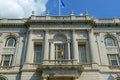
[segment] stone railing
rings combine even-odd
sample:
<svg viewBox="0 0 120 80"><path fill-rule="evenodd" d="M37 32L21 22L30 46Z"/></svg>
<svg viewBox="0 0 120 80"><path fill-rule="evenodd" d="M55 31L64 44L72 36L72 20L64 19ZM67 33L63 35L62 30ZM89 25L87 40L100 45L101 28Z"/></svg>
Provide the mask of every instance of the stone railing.
<svg viewBox="0 0 120 80"><path fill-rule="evenodd" d="M72 60L64 59L60 59L56 60L45 60L44 59L43 64L46 63L44 64L48 63L48 65L57 65L61 64L66 65L73 65L77 64L77 60L70 59Z"/></svg>
<svg viewBox="0 0 120 80"><path fill-rule="evenodd" d="M110 69L120 70L120 66L118 65L114 66L109 66Z"/></svg>
<svg viewBox="0 0 120 80"><path fill-rule="evenodd" d="M90 18L88 19L84 16L33 16L32 15L31 20L57 20L55 21L60 20L58 21L62 20L64 21L67 20L90 20Z"/></svg>
<svg viewBox="0 0 120 80"><path fill-rule="evenodd" d="M9 70L13 69L13 66L0 66L0 70Z"/></svg>
<svg viewBox="0 0 120 80"><path fill-rule="evenodd" d="M26 19L7 19L3 18L5 19L0 19L0 23L24 23L28 20Z"/></svg>
<svg viewBox="0 0 120 80"><path fill-rule="evenodd" d="M120 19L118 18L94 18L93 20L97 23L119 23L120 21Z"/></svg>

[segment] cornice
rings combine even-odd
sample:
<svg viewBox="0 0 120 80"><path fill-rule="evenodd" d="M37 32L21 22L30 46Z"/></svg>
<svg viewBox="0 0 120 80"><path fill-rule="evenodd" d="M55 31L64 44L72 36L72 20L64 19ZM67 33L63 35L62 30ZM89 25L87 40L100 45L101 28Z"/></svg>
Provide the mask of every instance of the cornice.
<svg viewBox="0 0 120 80"><path fill-rule="evenodd" d="M93 23L93 20L28 20L28 23Z"/></svg>
<svg viewBox="0 0 120 80"><path fill-rule="evenodd" d="M17 28L22 27L27 28L29 26L25 23L0 23L0 27L5 27L3 28L7 27L5 28L10 27L16 27Z"/></svg>
<svg viewBox="0 0 120 80"><path fill-rule="evenodd" d="M93 23L92 25L95 27L114 27L112 26L120 27L120 23Z"/></svg>

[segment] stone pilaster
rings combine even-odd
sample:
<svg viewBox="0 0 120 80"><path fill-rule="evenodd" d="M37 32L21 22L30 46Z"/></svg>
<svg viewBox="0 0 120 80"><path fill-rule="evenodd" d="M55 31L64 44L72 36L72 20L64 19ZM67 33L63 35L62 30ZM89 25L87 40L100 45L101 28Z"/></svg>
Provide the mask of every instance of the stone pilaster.
<svg viewBox="0 0 120 80"><path fill-rule="evenodd" d="M74 56L74 60L77 60L78 63L78 45L76 39L75 29L74 31L73 29L72 34L72 43L73 53L72 53Z"/></svg>
<svg viewBox="0 0 120 80"><path fill-rule="evenodd" d="M48 40L49 36L48 30L45 31L44 42L44 60L49 60L48 59L49 53L49 44ZM45 62L46 61L44 61L44 62Z"/></svg>
<svg viewBox="0 0 120 80"><path fill-rule="evenodd" d="M54 48L54 44L52 40L50 43L50 60L55 60L55 55Z"/></svg>
<svg viewBox="0 0 120 80"><path fill-rule="evenodd" d="M68 39L67 43L68 49L68 60L72 59L71 58L71 56L70 52L71 54L70 49L70 41Z"/></svg>
<svg viewBox="0 0 120 80"><path fill-rule="evenodd" d="M25 63L23 67L23 69L29 69L30 68L30 64L32 61L31 62L32 54L32 50L34 50L30 48L34 48L32 46L32 41L31 43L32 39L32 31L28 31L27 36L26 35L27 39L26 37L25 43L27 43L25 47L26 47L25 55L26 53ZM24 57L24 56L23 55L23 57Z"/></svg>
<svg viewBox="0 0 120 80"><path fill-rule="evenodd" d="M93 34L93 30L89 30L88 32L89 38L90 50L91 55L92 63L95 63L95 58L97 57L94 55L98 53L95 53L94 44L95 43L93 37L94 37Z"/></svg>

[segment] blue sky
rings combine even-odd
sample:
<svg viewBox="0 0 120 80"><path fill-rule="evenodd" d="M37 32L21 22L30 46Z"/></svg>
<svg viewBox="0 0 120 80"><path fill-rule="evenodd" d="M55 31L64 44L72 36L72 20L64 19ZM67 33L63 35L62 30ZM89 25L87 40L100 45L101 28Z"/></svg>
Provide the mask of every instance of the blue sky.
<svg viewBox="0 0 120 80"><path fill-rule="evenodd" d="M73 10L75 15L78 15L85 12L85 10L88 10L90 16L99 17L120 17L120 0L63 0L64 4L65 4L65 8L62 9L62 15L69 15L71 10ZM47 6L47 10L49 10L52 16L53 15L58 15L58 0L49 0L46 6Z"/></svg>
<svg viewBox="0 0 120 80"><path fill-rule="evenodd" d="M0 18L28 18L31 14L32 11L35 11L36 16L45 15L45 12L48 11L50 12L50 15L54 16L58 15L58 0L0 0ZM104 18L119 17L120 19L120 0L61 0L64 2L65 6L66 7L61 10L62 16L67 16L65 15L69 16L71 11L74 11L75 16L76 15L85 14L83 13L87 10L88 11L90 16L100 18Z"/></svg>

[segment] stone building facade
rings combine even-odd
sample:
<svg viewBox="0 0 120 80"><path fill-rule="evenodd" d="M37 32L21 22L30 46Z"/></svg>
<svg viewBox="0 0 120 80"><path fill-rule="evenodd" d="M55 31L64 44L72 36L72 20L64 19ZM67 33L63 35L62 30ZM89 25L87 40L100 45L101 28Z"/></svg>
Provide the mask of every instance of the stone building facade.
<svg viewBox="0 0 120 80"><path fill-rule="evenodd" d="M46 16L35 16L33 13L29 18L19 19L0 19L0 80L119 80L120 70L120 60L119 62L120 56L120 19L118 18L93 18L89 16L87 12L86 11L85 15L80 16L76 16L72 13L68 16L50 16L49 13L46 13Z"/></svg>

